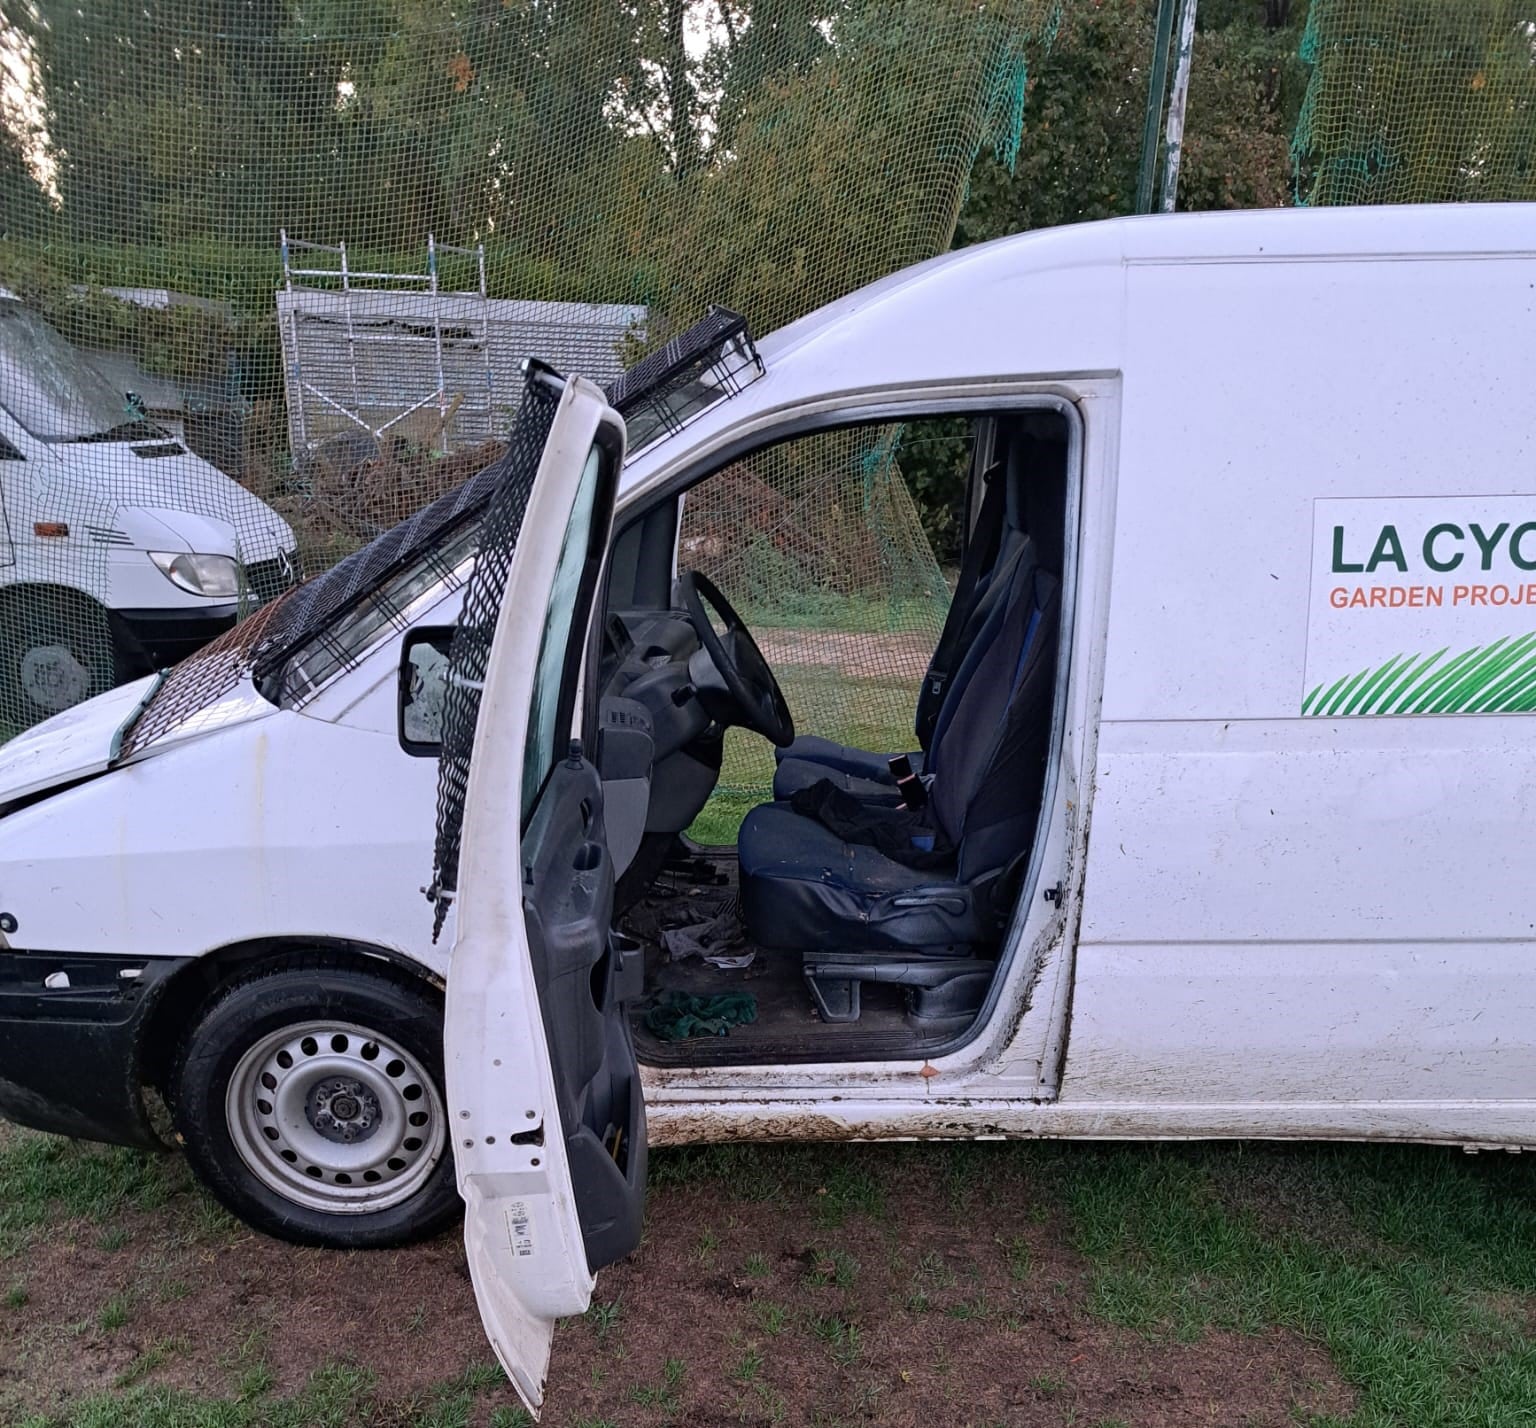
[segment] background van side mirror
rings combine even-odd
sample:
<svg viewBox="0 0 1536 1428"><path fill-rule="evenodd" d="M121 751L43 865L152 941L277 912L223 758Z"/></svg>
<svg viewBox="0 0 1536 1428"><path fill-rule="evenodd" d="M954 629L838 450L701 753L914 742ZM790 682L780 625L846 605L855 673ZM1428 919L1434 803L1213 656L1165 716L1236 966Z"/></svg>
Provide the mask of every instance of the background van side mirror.
<svg viewBox="0 0 1536 1428"><path fill-rule="evenodd" d="M408 631L403 642L398 678L397 723L400 744L409 755L435 758L440 754L446 682L454 626L419 626Z"/></svg>

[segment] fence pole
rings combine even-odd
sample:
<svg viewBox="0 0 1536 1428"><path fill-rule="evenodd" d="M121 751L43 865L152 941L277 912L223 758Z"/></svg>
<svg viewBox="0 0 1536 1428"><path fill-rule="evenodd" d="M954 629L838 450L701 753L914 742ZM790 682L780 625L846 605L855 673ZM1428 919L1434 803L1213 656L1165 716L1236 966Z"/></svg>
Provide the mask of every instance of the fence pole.
<svg viewBox="0 0 1536 1428"><path fill-rule="evenodd" d="M1198 0L1182 0L1175 75L1166 126L1166 147L1160 209L1165 212L1175 211L1183 135L1190 77Z"/></svg>
<svg viewBox="0 0 1536 1428"><path fill-rule="evenodd" d="M1167 67L1176 0L1159 0L1143 134L1142 149L1136 196L1135 213L1151 213L1163 106L1167 84Z"/></svg>

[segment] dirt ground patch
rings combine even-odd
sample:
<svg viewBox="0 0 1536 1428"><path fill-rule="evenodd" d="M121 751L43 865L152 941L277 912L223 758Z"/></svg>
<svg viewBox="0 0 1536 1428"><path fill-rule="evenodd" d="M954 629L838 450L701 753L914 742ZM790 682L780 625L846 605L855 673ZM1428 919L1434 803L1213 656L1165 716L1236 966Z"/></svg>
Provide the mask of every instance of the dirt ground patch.
<svg viewBox="0 0 1536 1428"><path fill-rule="evenodd" d="M909 681L914 685L923 678L933 653L934 637L931 631L893 631L879 634L825 630L766 628L753 631L758 646L772 668L788 665L825 666L847 677Z"/></svg>
<svg viewBox="0 0 1536 1428"><path fill-rule="evenodd" d="M686 1154L660 1154L642 1249L601 1276L595 1310L556 1333L545 1422L556 1425L767 1424L1265 1425L1347 1414L1354 1399L1322 1348L1279 1328L1166 1337L1115 1327L1092 1311L1092 1266L1071 1248L1048 1185L1003 1155L956 1163L943 1149L916 1147L743 1153L727 1175L691 1175ZM457 1233L409 1250L347 1254L295 1248L247 1232L210 1207L178 1161L166 1161L164 1202L149 1210L132 1204L48 1226L0 1268L0 1420L32 1413L68 1422L82 1395L114 1394L129 1411L133 1394L158 1388L254 1406L248 1422L267 1422L259 1404L289 1399L331 1364L363 1370L340 1423L510 1425L523 1421L489 1361ZM70 1148L67 1155L125 1154Z"/></svg>

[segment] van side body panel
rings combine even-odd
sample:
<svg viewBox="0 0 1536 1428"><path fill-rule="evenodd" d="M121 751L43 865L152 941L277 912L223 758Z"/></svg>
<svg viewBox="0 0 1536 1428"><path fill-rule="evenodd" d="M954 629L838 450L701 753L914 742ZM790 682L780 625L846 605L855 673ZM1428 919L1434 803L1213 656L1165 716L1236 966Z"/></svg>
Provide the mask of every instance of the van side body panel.
<svg viewBox="0 0 1536 1428"><path fill-rule="evenodd" d="M1331 717L1301 714L1324 639L1431 660L1488 645L1488 625L1469 592L1515 566L1467 536L1536 516L1536 259L1517 256L1131 264L1114 562L1092 826L1063 1102L1245 1102L1284 1103L1528 1101L1536 1085L1536 899L1530 879L1529 812L1536 804L1536 727L1525 714L1448 712L1360 714L1401 684L1398 666L1351 684ZM1441 592L1432 619L1369 594L1393 585ZM1509 640L1536 633L1536 614L1510 606L1501 627ZM1401 521L1400 512L1439 512L1440 533Z"/></svg>

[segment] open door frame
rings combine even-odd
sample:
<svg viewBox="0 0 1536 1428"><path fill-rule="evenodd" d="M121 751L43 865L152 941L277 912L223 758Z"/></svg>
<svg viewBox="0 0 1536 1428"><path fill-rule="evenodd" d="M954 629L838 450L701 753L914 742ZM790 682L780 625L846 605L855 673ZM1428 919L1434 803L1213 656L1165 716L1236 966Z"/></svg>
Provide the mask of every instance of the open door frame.
<svg viewBox="0 0 1536 1428"><path fill-rule="evenodd" d="M565 741L580 731L575 699L624 448L624 425L593 385L574 377L565 383L529 498L499 612L481 700L465 805L454 945L446 993L445 1068L470 1271L485 1328L501 1362L532 1412L541 1406L554 1322L588 1308L596 1269L638 1244L645 1162L643 1105L624 1006L635 969L610 936L613 874L602 826L601 783L582 749ZM550 765L525 797L525 755L541 666L556 669L559 685L554 727L559 753L534 751ZM571 599L567 544L581 538L583 565L572 606L551 606ZM583 477L595 453L598 487L584 512ZM556 664L546 655L546 635L564 629Z"/></svg>

